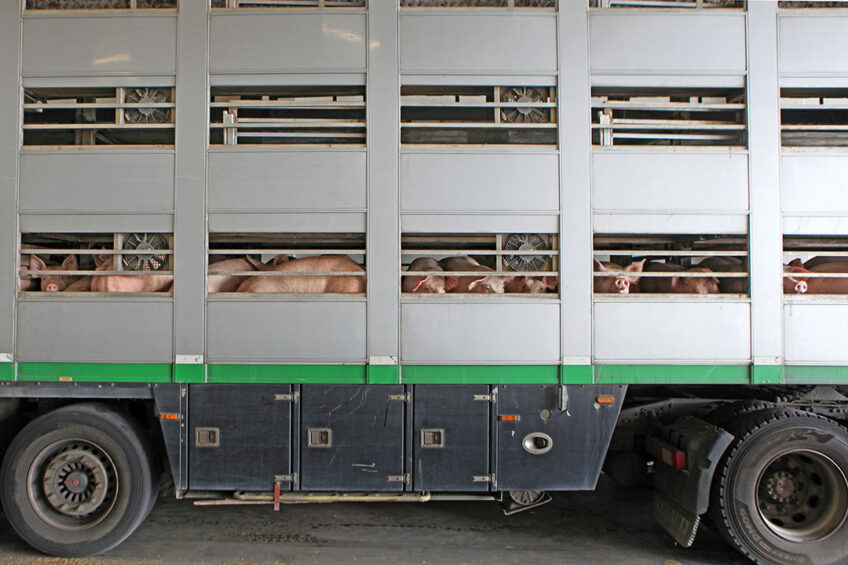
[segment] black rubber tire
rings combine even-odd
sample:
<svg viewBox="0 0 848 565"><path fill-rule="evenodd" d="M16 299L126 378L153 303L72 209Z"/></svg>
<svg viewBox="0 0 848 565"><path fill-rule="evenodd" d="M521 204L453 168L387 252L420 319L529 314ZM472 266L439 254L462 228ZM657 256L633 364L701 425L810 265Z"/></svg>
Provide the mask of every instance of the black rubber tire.
<svg viewBox="0 0 848 565"><path fill-rule="evenodd" d="M0 471L0 497L8 520L20 537L34 548L46 554L64 557L78 557L98 554L117 546L138 527L152 509L156 493L153 480L150 443L143 429L130 417L104 405L93 403L81 403L60 408L43 415L29 423L15 438L9 448ZM84 449L97 453L100 461L105 461L111 476L106 490L111 493L93 516L71 516L55 507L45 492L48 462L57 461L63 451L78 449L81 444Z"/></svg>
<svg viewBox="0 0 848 565"><path fill-rule="evenodd" d="M831 521L826 534L813 534L809 540L791 539L763 517L758 496L760 478L766 476L771 465L782 457L805 457L824 461L843 482L848 475L848 430L831 420L806 412L784 408L772 408L749 413L725 428L737 437L724 455L717 468L711 493L709 516L712 525L734 546L754 562L763 565L809 564L822 565L845 565L848 561L848 520L841 502L835 515L842 516L841 522L837 519ZM835 488L841 496L848 491L839 482Z"/></svg>

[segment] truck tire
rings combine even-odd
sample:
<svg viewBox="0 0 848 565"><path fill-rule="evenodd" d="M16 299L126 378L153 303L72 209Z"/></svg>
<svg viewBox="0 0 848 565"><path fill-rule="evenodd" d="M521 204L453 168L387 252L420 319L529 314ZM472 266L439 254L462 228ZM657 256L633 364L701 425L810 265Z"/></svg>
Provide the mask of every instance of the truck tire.
<svg viewBox="0 0 848 565"><path fill-rule="evenodd" d="M85 403L63 407L43 415L29 423L13 440L0 469L0 498L8 520L20 537L34 548L46 554L64 557L89 556L109 550L124 540L139 526L152 508L155 495L149 443L142 428L127 416L101 404Z"/></svg>
<svg viewBox="0 0 848 565"><path fill-rule="evenodd" d="M728 541L753 561L762 565L809 563L819 565L837 565L846 563L845 549L848 543L848 430L831 420L801 411L783 408L773 408L751 413L726 429L736 437L719 464L711 493L710 511L712 522Z"/></svg>

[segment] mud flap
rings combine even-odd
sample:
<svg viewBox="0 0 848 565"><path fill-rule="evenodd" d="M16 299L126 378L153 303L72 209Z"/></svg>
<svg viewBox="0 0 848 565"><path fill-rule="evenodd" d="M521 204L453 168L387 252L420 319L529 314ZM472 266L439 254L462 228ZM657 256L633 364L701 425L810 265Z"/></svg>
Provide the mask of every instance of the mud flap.
<svg viewBox="0 0 848 565"><path fill-rule="evenodd" d="M678 543L685 547L692 546L701 517L708 509L710 489L714 473L721 457L732 441L734 437L724 430L696 417L688 417L662 429L662 440L686 453L686 468L678 469L659 460L656 465L654 482L655 486L652 516Z"/></svg>

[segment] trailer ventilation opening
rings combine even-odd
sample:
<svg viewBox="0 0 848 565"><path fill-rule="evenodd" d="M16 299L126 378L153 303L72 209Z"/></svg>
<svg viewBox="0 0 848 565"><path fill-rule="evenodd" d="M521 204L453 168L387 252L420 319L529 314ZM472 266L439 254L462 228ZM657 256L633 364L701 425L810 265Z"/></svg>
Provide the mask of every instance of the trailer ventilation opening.
<svg viewBox="0 0 848 565"><path fill-rule="evenodd" d="M746 107L743 89L659 89L603 88L592 88L592 144L598 146L644 145L667 146L743 146L747 145L746 132Z"/></svg>
<svg viewBox="0 0 848 565"><path fill-rule="evenodd" d="M402 235L401 289L404 294L526 294L537 296L556 297L559 289L559 264L558 235L551 233L472 234L434 234L408 233Z"/></svg>
<svg viewBox="0 0 848 565"><path fill-rule="evenodd" d="M308 144L337 145L364 144L366 139L366 111L365 88L361 86L290 86L286 87L213 87L211 91L210 114L210 145L273 144L277 145Z"/></svg>
<svg viewBox="0 0 848 565"><path fill-rule="evenodd" d="M675 235L663 236L622 234L618 235L594 235L593 284L595 294L609 294L630 295L647 293L660 294L729 294L743 296L749 293L747 238L743 236L705 235Z"/></svg>
<svg viewBox="0 0 848 565"><path fill-rule="evenodd" d="M173 286L173 256L172 233L22 233L21 238L21 249L18 273L19 277L19 290L23 293L136 293L171 293Z"/></svg>
<svg viewBox="0 0 848 565"><path fill-rule="evenodd" d="M556 91L554 87L528 85L510 86L431 86L407 85L401 87L401 140L403 144L478 145L536 145L557 146Z"/></svg>
<svg viewBox="0 0 848 565"><path fill-rule="evenodd" d="M848 89L782 89L780 101L781 115L781 141L783 147L809 147L848 146Z"/></svg>
<svg viewBox="0 0 848 565"><path fill-rule="evenodd" d="M835 295L848 295L848 237L786 236L784 240L783 262L784 278L783 284L784 294L805 296L822 294Z"/></svg>
<svg viewBox="0 0 848 565"><path fill-rule="evenodd" d="M139 86L134 87L100 88L24 88L23 144L35 146L148 145L161 145L172 146L174 142L174 89L170 87Z"/></svg>
<svg viewBox="0 0 848 565"><path fill-rule="evenodd" d="M209 235L207 293L275 294L364 294L366 290L365 266L366 262L365 235L357 233L214 233Z"/></svg>

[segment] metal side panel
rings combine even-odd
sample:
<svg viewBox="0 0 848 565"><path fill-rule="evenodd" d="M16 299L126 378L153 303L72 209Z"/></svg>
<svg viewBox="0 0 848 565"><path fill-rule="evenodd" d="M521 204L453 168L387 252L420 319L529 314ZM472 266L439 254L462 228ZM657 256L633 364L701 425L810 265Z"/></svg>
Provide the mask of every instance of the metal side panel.
<svg viewBox="0 0 848 565"><path fill-rule="evenodd" d="M173 152L158 152L72 151L55 153L25 153L21 155L20 182L20 210L31 212L45 212L172 211L174 207L174 163L175 157Z"/></svg>
<svg viewBox="0 0 848 565"><path fill-rule="evenodd" d="M301 490L380 491L402 491L404 486L403 449L404 416L405 406L403 385L302 385L300 454L301 466L299 481Z"/></svg>
<svg viewBox="0 0 848 565"><path fill-rule="evenodd" d="M558 363L560 358L560 328L559 303L554 301L550 303L531 302L523 303L440 303L428 300L427 302L402 304L402 362L409 364L458 364L465 363L506 364L521 363L544 364Z"/></svg>
<svg viewBox="0 0 848 565"><path fill-rule="evenodd" d="M210 25L210 69L211 73L244 72L269 72L286 70L323 71L346 70L361 70L366 68L366 17L361 14L292 14L285 10L274 13L250 14L212 14Z"/></svg>
<svg viewBox="0 0 848 565"><path fill-rule="evenodd" d="M749 303L724 300L690 300L674 299L667 302L657 301L613 300L594 303L594 358L596 362L615 363L640 362L674 362L690 364L707 363L749 363L751 358L750 307Z"/></svg>
<svg viewBox="0 0 848 565"><path fill-rule="evenodd" d="M204 490L256 490L269 491L273 489L276 477L291 475L291 423L293 400L291 385L240 385L196 384L189 387L188 439L189 443L189 484L191 489ZM286 490L291 488L292 481L281 481L281 487Z"/></svg>
<svg viewBox="0 0 848 565"><path fill-rule="evenodd" d="M63 14L50 17L41 15L25 17L23 24L23 76L40 75L62 76L75 75L93 75L123 73L138 75L173 74L176 70L176 15L134 15L130 16L80 15ZM73 42L73 48L68 48L69 42Z"/></svg>
<svg viewBox="0 0 848 565"><path fill-rule="evenodd" d="M810 212L848 213L848 198L848 152L838 150L822 152L783 152L781 160L781 191L783 212L789 214L802 214Z"/></svg>
<svg viewBox="0 0 848 565"><path fill-rule="evenodd" d="M470 13L428 14L407 12L400 16L400 64L402 73L435 72L439 74L465 72L472 74L489 73L499 75L511 74L526 75L532 73L555 74L557 70L556 51L556 14L519 15L511 13L479 15Z"/></svg>
<svg viewBox="0 0 848 565"><path fill-rule="evenodd" d="M619 234L624 233L639 234L747 234L749 220L747 212L718 214L704 213L694 213L690 214L676 213L661 214L663 213L609 213L597 212L593 214L593 226L595 233L602 233Z"/></svg>
<svg viewBox="0 0 848 565"><path fill-rule="evenodd" d="M249 233L298 232L309 233L322 232L337 233L341 232L364 233L366 229L366 213L295 212L289 213L249 213L209 213L208 218L208 228L210 232L242 232Z"/></svg>
<svg viewBox="0 0 848 565"><path fill-rule="evenodd" d="M793 303L783 304L785 362L790 363L843 365L847 362L845 353L848 349L848 334L845 330L848 317L848 304L843 300L836 300L809 296L811 297L798 297Z"/></svg>
<svg viewBox="0 0 848 565"><path fill-rule="evenodd" d="M401 209L407 212L458 211L472 212L489 211L559 211L559 175L557 154L532 154L498 153L464 154L432 153L411 154L407 153L401 156Z"/></svg>
<svg viewBox="0 0 848 565"><path fill-rule="evenodd" d="M778 14L779 50L779 70L782 75L833 76L845 75L848 71L848 61L843 55L848 49L848 16L840 11L823 11L818 14L802 14L798 15Z"/></svg>
<svg viewBox="0 0 848 565"><path fill-rule="evenodd" d="M366 206L366 155L363 151L210 151L209 156L209 210L270 210L315 209L335 210L354 209L363 210Z"/></svg>
<svg viewBox="0 0 848 565"><path fill-rule="evenodd" d="M502 491L527 489L586 490L595 487L621 405L626 387L622 386L506 385L500 385L498 389L497 410L497 467L496 474L498 489ZM609 394L615 398L613 404L596 404L596 397Z"/></svg>
<svg viewBox="0 0 848 565"><path fill-rule="evenodd" d="M19 300L17 307L17 360L21 362L100 362L173 363L173 304L170 298L126 298L117 296L99 300L65 299L57 296L42 300Z"/></svg>
<svg viewBox="0 0 848 565"><path fill-rule="evenodd" d="M365 301L283 301L246 299L238 300L209 301L207 305L207 357L210 362L231 361L258 362L325 362L364 361L366 356L365 323Z"/></svg>
<svg viewBox="0 0 848 565"><path fill-rule="evenodd" d="M685 84L685 75L722 74L744 74L746 70L745 12L712 14L701 11L689 13L656 12L636 13L629 11L620 14L610 10L590 13L590 52L591 70L592 74L617 73L643 74L650 71L659 74L680 73L680 85Z"/></svg>
<svg viewBox="0 0 848 565"><path fill-rule="evenodd" d="M664 210L673 211L702 210L716 212L739 212L748 210L748 163L747 154L740 152L668 152L615 150L594 152L592 158L592 183L593 205L596 210Z"/></svg>
<svg viewBox="0 0 848 565"><path fill-rule="evenodd" d="M413 464L412 471L414 491L489 491L489 454L490 387L486 385L415 385L413 395Z"/></svg>

